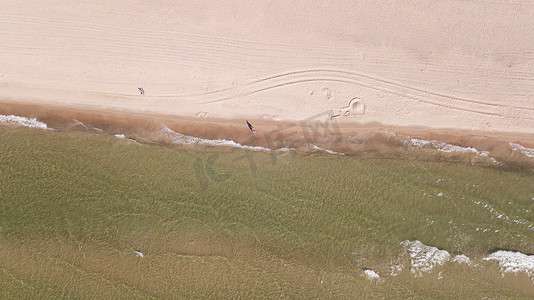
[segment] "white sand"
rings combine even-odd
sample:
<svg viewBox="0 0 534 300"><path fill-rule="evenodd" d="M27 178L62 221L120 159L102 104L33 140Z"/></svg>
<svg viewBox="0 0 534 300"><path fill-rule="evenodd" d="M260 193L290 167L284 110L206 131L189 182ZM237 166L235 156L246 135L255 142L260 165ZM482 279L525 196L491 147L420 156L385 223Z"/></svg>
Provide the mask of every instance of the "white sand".
<svg viewBox="0 0 534 300"><path fill-rule="evenodd" d="M393 125L414 125L534 133L534 3L525 0L509 1L362 1L233 1L119 0L106 2L69 0L17 1L0 0L0 102L25 102L122 111L163 113L172 115L233 118L300 119L328 110L340 120L361 122L376 121ZM140 96L137 87L143 87L147 94Z"/></svg>

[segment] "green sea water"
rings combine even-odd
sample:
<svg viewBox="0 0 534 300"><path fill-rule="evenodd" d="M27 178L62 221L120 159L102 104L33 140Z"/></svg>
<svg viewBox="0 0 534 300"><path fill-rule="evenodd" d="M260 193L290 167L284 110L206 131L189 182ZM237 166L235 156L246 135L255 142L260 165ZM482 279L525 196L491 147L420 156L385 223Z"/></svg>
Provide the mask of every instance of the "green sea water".
<svg viewBox="0 0 534 300"><path fill-rule="evenodd" d="M216 298L319 298L323 299L388 298L534 298L534 275L524 271L503 273L497 261L483 260L498 249L534 255L534 173L531 169L408 159L363 158L322 154L274 153L218 147L181 148L139 143L105 134L0 127L0 298ZM423 263L423 267L411 257L406 245L415 241L447 252L451 257L444 263ZM452 261L460 253L470 258L471 264ZM377 273L381 278L370 278L365 271Z"/></svg>

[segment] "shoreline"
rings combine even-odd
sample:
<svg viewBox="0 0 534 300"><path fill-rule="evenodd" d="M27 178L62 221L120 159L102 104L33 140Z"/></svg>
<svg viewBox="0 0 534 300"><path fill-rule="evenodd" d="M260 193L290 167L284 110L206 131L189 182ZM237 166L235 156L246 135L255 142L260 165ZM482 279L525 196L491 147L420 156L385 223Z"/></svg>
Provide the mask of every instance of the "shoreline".
<svg viewBox="0 0 534 300"><path fill-rule="evenodd" d="M111 131L126 128L143 128L161 124L184 135L210 139L227 138L239 143L249 142L254 146L266 145L265 133L278 134L277 128L287 126L291 134L321 136L325 115L334 119L339 132L333 135L352 137L380 131L425 140L435 140L463 147L472 147L482 151L493 151L499 143L514 142L529 148L534 147L534 83L532 69L534 36L528 34L533 28L531 6L526 3L481 3L476 1L446 2L431 7L423 3L406 1L384 4L310 1L259 5L248 3L211 3L209 9L194 3L178 5L155 1L159 5L122 3L75 5L68 1L60 0L54 5L16 2L3 7L4 26L0 46L3 69L0 73L0 104L4 113L17 112L70 126L65 120L71 117L102 124ZM253 140L243 123L248 118L258 131ZM318 123L310 116L319 116Z"/></svg>
<svg viewBox="0 0 534 300"><path fill-rule="evenodd" d="M59 120L65 121L71 119L85 120L89 123L94 122L108 124L114 123L135 125L135 123L158 122L162 124L166 124L169 128L178 130L184 134L197 136L203 138L224 138L225 129L214 133L215 129L225 128L247 133L249 131L245 123L245 118L238 116L231 118L195 117L172 114L157 113L148 111L122 110L115 107L102 108L89 105L82 107L74 105L27 102L12 102L4 101L0 107L0 114L5 115L11 114L26 117L35 118L53 123ZM384 124L377 122L340 121L329 118L327 112L305 119L287 120L267 120L259 118L252 118L248 119L255 127L259 134L267 132L277 132L279 128L289 129L301 133L311 130L302 128L307 124L312 130L329 122L337 126L336 133L345 136L351 136L368 133L374 131L385 131L417 138L431 138L445 141L464 138L485 139L497 139L520 143L528 147L534 147L534 133L507 131L497 131L475 130L457 128L417 126L407 126ZM335 132L331 126L327 131L328 135ZM198 129L197 124L202 124L203 129ZM319 125L313 123L319 121Z"/></svg>
<svg viewBox="0 0 534 300"><path fill-rule="evenodd" d="M428 160L434 159L489 164L509 163L515 165L534 166L534 158L529 154L534 147L534 134L478 131L446 128L442 129L417 126L394 126L375 123L361 123L339 122L330 119L327 113L303 120L281 121L248 119L256 128L256 134L252 134L246 125L245 119L196 118L166 114L160 114L126 111L102 110L94 107L85 109L59 105L43 105L16 103L3 103L0 109L0 115L13 115L36 119L45 123L52 128L60 130L79 130L98 129L113 135L126 137L143 142L164 144L174 146L181 144L222 145L232 145L247 149L286 150L290 149L306 153L322 152L362 157L404 157Z"/></svg>

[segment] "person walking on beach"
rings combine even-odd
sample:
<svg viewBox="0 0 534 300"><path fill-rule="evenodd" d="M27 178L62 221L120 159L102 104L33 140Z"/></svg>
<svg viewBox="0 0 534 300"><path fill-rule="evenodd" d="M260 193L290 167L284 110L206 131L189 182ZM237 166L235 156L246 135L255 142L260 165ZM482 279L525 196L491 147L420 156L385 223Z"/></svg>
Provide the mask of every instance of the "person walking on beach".
<svg viewBox="0 0 534 300"><path fill-rule="evenodd" d="M138 89L141 95L144 95L145 92L143 88L139 87L138 88Z"/></svg>
<svg viewBox="0 0 534 300"><path fill-rule="evenodd" d="M247 120L246 121L246 122L248 126L252 133L255 133L255 130L251 123Z"/></svg>

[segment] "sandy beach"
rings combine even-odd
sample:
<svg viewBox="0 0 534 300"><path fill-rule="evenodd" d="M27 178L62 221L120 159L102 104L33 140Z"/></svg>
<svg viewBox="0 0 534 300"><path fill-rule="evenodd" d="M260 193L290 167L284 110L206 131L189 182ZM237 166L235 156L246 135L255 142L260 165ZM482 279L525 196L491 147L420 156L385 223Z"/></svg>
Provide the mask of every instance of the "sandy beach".
<svg viewBox="0 0 534 300"><path fill-rule="evenodd" d="M0 102L7 111L6 104L28 104L66 109L157 115L208 123L226 119L241 123L244 118L262 122L301 120L324 112L347 128L376 124L387 127L430 128L443 134L458 130L508 135L513 132L529 144L534 133L534 38L534 5L527 1L442 1L435 3L416 1L375 2L371 1L345 2L300 1L289 3L264 1L256 2L120 1L102 4L56 0L36 3L27 1L2 1L0 19ZM145 90L144 96L139 93L138 86Z"/></svg>
<svg viewBox="0 0 534 300"><path fill-rule="evenodd" d="M125 0L103 1L59 0L0 0L0 299L248 299L252 298L325 299L411 298L466 299L534 299L534 68L534 1L522 0L357 0L231 1Z"/></svg>

